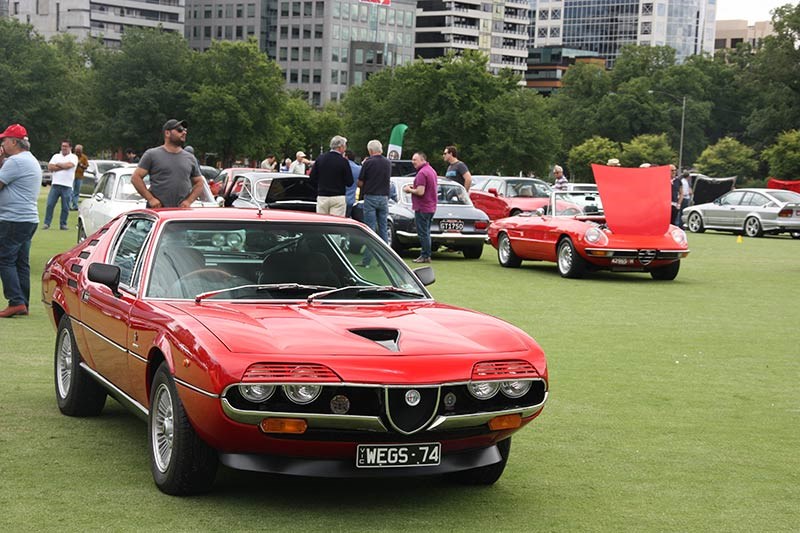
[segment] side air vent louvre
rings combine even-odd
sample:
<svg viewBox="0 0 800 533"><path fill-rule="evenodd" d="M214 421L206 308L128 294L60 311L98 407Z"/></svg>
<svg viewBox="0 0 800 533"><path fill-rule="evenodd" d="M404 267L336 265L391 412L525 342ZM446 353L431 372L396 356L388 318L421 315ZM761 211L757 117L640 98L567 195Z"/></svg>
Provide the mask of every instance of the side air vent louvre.
<svg viewBox="0 0 800 533"><path fill-rule="evenodd" d="M399 351L399 347L398 343L399 339L399 331L394 329L350 329L351 332L364 338L373 341L387 349L395 352Z"/></svg>

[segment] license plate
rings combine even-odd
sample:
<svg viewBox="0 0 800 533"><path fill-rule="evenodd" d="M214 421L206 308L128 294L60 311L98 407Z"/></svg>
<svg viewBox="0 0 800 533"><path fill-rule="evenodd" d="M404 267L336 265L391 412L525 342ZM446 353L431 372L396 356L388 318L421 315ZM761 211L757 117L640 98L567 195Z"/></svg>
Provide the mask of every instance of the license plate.
<svg viewBox="0 0 800 533"><path fill-rule="evenodd" d="M358 445L357 450L356 467L361 468L377 468L423 466L435 466L440 464L441 452L440 443L425 443L421 444L387 445L378 444L374 445Z"/></svg>
<svg viewBox="0 0 800 533"><path fill-rule="evenodd" d="M612 258L611 263L611 264L620 265L626 265L632 263L633 261L629 259L625 258Z"/></svg>
<svg viewBox="0 0 800 533"><path fill-rule="evenodd" d="M441 220L439 223L440 231L462 231L464 227L464 222L461 220Z"/></svg>

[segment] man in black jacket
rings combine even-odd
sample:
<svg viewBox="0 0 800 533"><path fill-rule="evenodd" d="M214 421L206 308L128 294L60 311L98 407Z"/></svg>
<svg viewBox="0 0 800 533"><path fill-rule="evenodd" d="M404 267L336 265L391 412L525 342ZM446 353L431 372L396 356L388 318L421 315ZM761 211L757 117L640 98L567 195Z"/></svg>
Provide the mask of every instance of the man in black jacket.
<svg viewBox="0 0 800 533"><path fill-rule="evenodd" d="M310 174L310 180L317 185L317 213L334 215L344 217L346 213L346 202L345 191L347 187L353 184L353 175L348 161L343 155L347 147L347 139L337 135L330 140L330 151L319 156L313 164Z"/></svg>

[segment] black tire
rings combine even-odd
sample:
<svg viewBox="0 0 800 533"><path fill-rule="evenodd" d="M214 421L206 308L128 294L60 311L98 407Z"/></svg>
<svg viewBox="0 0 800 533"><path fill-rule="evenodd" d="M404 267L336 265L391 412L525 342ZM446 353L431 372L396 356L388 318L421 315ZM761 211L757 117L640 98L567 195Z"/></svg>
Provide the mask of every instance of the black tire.
<svg viewBox="0 0 800 533"><path fill-rule="evenodd" d="M405 247L398 241L394 226L392 222L388 220L387 225L387 233L389 242L387 244L399 254L405 250Z"/></svg>
<svg viewBox="0 0 800 533"><path fill-rule="evenodd" d="M516 255L511 246L510 240L505 232L498 235L498 246L497 250L498 260L501 266L508 268L517 268L522 264L522 259Z"/></svg>
<svg viewBox="0 0 800 533"><path fill-rule="evenodd" d="M82 357L76 344L69 316L65 314L59 322L54 355L54 381L57 404L60 411L65 415L78 417L95 416L100 414L104 406L106 398L106 391L80 365Z"/></svg>
<svg viewBox="0 0 800 533"><path fill-rule="evenodd" d="M481 257L484 247L483 243L479 245L471 246L462 249L464 257L467 259L478 259Z"/></svg>
<svg viewBox="0 0 800 533"><path fill-rule="evenodd" d="M687 221L687 227L691 233L703 233L705 230L703 221L702 216L699 212L694 211L689 214Z"/></svg>
<svg viewBox="0 0 800 533"><path fill-rule="evenodd" d="M750 216L746 219L744 223L744 234L748 237L754 238L763 236L763 229L761 224L758 218Z"/></svg>
<svg viewBox="0 0 800 533"><path fill-rule="evenodd" d="M77 239L77 243L80 243L84 241L87 237L83 223L80 219L78 222Z"/></svg>
<svg viewBox="0 0 800 533"><path fill-rule="evenodd" d="M800 239L800 231L794 231L790 233L790 234L793 239Z"/></svg>
<svg viewBox="0 0 800 533"><path fill-rule="evenodd" d="M458 472L451 474L453 480L459 483L470 485L493 485L502 475L506 466L511 447L511 437L497 443L498 448L502 459L497 463L490 465L469 470Z"/></svg>
<svg viewBox="0 0 800 533"><path fill-rule="evenodd" d="M559 242L557 250L557 264L559 272L562 277L575 279L582 278L586 272L587 268L587 264L584 258L575 250L574 246L569 238L565 237Z"/></svg>
<svg viewBox="0 0 800 533"><path fill-rule="evenodd" d="M679 260L664 266L654 269L650 271L651 277L655 280L666 281L670 281L675 279L679 271L680 267L680 260Z"/></svg>
<svg viewBox="0 0 800 533"><path fill-rule="evenodd" d="M156 371L150 393L150 410L148 418L148 435L151 469L155 483L162 492L173 495L187 495L207 492L213 485L218 464L217 452L199 438L190 423L179 397L167 364L163 362Z"/></svg>

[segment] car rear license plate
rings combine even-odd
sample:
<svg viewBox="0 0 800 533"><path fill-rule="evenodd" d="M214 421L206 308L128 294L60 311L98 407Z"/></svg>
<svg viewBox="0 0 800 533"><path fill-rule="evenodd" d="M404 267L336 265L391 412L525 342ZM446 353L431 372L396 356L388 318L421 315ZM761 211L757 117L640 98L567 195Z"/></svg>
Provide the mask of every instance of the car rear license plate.
<svg viewBox="0 0 800 533"><path fill-rule="evenodd" d="M440 464L441 454L441 448L440 443L424 443L420 444L384 445L381 444L358 445L357 450L356 467L361 468L409 467L416 466L436 466Z"/></svg>
<svg viewBox="0 0 800 533"><path fill-rule="evenodd" d="M464 227L464 223L463 220L441 220L439 223L440 230L444 232L445 231L462 231Z"/></svg>

